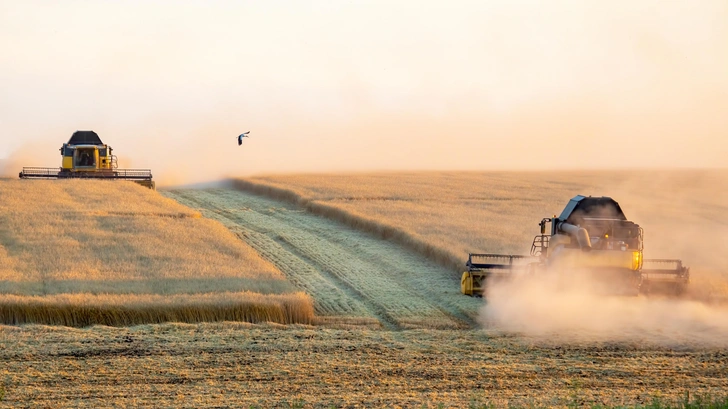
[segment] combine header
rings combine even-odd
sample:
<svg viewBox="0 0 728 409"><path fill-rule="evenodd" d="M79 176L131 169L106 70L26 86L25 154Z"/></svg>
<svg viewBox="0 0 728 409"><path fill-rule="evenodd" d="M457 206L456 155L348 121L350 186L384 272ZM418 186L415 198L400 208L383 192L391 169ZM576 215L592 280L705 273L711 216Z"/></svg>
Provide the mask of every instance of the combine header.
<svg viewBox="0 0 728 409"><path fill-rule="evenodd" d="M689 268L684 266L681 260L667 259L643 259L643 229L634 222L628 221L618 203L609 197L587 197L579 195L571 199L559 217L545 218L540 222L541 234L534 237L530 256L487 254L470 254L461 281L461 291L467 295L481 295L488 282L521 274L556 274L561 282L585 277L614 293L636 295L640 293L682 293L689 282ZM550 234L547 234L547 224L550 224Z"/></svg>
<svg viewBox="0 0 728 409"><path fill-rule="evenodd" d="M97 134L92 131L76 131L67 143L63 144L60 150L62 158L62 166L58 168L24 167L18 176L23 179L51 179L74 178L99 179L112 179L133 181L151 189L155 189L155 184L152 178L151 170L145 169L118 169L116 156L112 154L113 149L102 142Z"/></svg>

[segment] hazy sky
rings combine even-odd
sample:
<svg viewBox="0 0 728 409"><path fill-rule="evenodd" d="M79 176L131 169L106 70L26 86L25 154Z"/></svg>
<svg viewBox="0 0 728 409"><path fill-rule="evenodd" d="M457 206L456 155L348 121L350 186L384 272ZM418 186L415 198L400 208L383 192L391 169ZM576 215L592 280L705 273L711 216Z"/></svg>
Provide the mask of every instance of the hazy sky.
<svg viewBox="0 0 728 409"><path fill-rule="evenodd" d="M280 172L400 169L505 169L637 167L725 167L728 156L728 1L420 1L28 1L0 0L0 156L13 166L32 165L60 166L59 148L76 129L93 129L113 148L124 166L151 168L167 182L198 181L226 176ZM235 136L250 129L252 135L238 148Z"/></svg>

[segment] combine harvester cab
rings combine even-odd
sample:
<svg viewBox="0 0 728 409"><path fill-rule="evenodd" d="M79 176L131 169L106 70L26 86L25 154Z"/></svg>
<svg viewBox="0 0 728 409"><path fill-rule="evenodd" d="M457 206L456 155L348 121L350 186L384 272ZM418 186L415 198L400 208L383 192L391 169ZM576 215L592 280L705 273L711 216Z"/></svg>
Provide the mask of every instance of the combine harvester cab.
<svg viewBox="0 0 728 409"><path fill-rule="evenodd" d="M155 189L155 184L152 178L151 170L145 169L118 169L116 156L112 154L113 149L102 142L98 135L92 131L76 131L67 142L60 149L62 159L61 168L24 167L18 176L23 179L49 179L72 178L112 179L133 181L151 189Z"/></svg>
<svg viewBox="0 0 728 409"><path fill-rule="evenodd" d="M526 256L486 254L470 254L461 281L461 291L468 295L482 294L487 282L493 279L513 277L522 271L531 274L553 274L565 285L580 281L586 282L604 292L628 295L664 293L681 294L689 282L689 268L683 266L681 260L665 259L643 259L643 229L627 219L618 203L609 197L587 197L579 195L571 199L559 217L545 218L539 223L542 232L533 239L530 257ZM644 265L662 267L645 269ZM550 233L546 228L550 223Z"/></svg>

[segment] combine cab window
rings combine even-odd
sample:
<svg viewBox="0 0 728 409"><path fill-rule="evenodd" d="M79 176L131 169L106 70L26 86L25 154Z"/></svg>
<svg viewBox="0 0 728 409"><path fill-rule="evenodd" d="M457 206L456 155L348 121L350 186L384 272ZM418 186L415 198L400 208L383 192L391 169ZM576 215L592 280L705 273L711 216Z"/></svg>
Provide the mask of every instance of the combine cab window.
<svg viewBox="0 0 728 409"><path fill-rule="evenodd" d="M63 149L63 151L62 155L66 157L72 157L75 150L69 147L65 146Z"/></svg>
<svg viewBox="0 0 728 409"><path fill-rule="evenodd" d="M106 157L107 155L107 150L106 148L102 148L100 149L99 150L99 157Z"/></svg>
<svg viewBox="0 0 728 409"><path fill-rule="evenodd" d="M93 149L85 149L83 150L78 150L76 158L76 166L81 167L86 167L95 166L95 153Z"/></svg>

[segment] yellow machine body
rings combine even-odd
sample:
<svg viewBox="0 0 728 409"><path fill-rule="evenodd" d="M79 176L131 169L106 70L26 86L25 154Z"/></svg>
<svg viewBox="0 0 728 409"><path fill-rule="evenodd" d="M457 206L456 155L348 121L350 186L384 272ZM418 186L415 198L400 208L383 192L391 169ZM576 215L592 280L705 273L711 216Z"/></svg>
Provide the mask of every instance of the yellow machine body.
<svg viewBox="0 0 728 409"><path fill-rule="evenodd" d="M65 170L69 170L73 169L73 157L71 156L63 156L62 160L62 164L61 168Z"/></svg>
<svg viewBox="0 0 728 409"><path fill-rule="evenodd" d="M467 271L462 273L461 280L461 291L463 294L472 296L472 295L476 294L476 289L473 281L474 281L473 275ZM481 291L482 293L482 289L477 289Z"/></svg>
<svg viewBox="0 0 728 409"><path fill-rule="evenodd" d="M115 169L116 160L112 153L112 148L105 144L99 145L77 145L65 144L61 149L62 158L61 171L80 172L84 172Z"/></svg>
<svg viewBox="0 0 728 409"><path fill-rule="evenodd" d="M596 250L585 252L579 249L569 248L564 248L560 251L554 253L550 266L554 268L563 268L567 269L578 268L594 268L598 267L611 268L620 268L635 271L639 270L641 255L641 251L626 251Z"/></svg>
<svg viewBox="0 0 728 409"><path fill-rule="evenodd" d="M625 247L624 250L620 249L593 249L589 251L584 251L580 248L574 246L570 243L553 243L558 240L551 240L547 253L546 258L551 268L567 269L584 268L618 268L637 271L642 267L642 249L631 250Z"/></svg>

